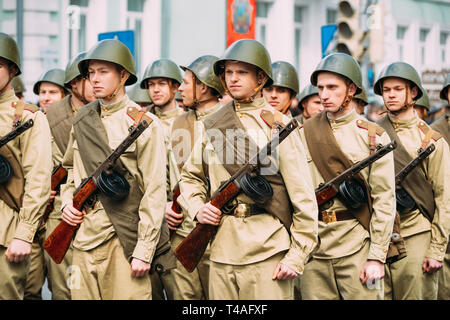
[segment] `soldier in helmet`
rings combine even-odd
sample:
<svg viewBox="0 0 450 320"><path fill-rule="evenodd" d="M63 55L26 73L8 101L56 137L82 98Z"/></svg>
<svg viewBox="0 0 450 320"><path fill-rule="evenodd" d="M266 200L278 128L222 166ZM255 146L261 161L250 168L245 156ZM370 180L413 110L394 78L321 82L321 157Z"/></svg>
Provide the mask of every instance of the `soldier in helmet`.
<svg viewBox="0 0 450 320"><path fill-rule="evenodd" d="M365 110L365 106L368 105L368 99L364 87L360 88L362 89L360 93L356 94L354 98L350 103L359 115L363 115L364 117Z"/></svg>
<svg viewBox="0 0 450 320"><path fill-rule="evenodd" d="M183 109L184 111L188 111L188 107L183 103L183 100L180 92L178 90L175 94L175 99L179 107Z"/></svg>
<svg viewBox="0 0 450 320"><path fill-rule="evenodd" d="M14 77L12 81L12 86L15 93L18 98L22 100L24 99L24 92L26 92L26 89L24 84L20 76L16 77Z"/></svg>
<svg viewBox="0 0 450 320"><path fill-rule="evenodd" d="M318 93L317 87L310 84L308 84L301 92L299 95L299 106L302 111L302 113L295 118L301 123L302 123L308 119L323 111L323 107L320 99Z"/></svg>
<svg viewBox="0 0 450 320"><path fill-rule="evenodd" d="M175 96L182 81L181 73L179 68L172 60L166 59L160 59L155 61L146 68L141 84L141 88L147 89L153 104L152 112L159 118L163 125L164 129L167 161L166 174L166 188L167 200L169 203L172 199L172 192L170 188L170 167L169 152L170 146L172 125L175 119L184 113L184 110L180 107L175 99ZM160 292L159 297L155 294L155 299L163 299L162 288L165 289L168 299L172 300L174 296L174 281L170 269L163 273L159 273L159 277L160 289L156 291ZM152 283L157 283L156 280Z"/></svg>
<svg viewBox="0 0 450 320"><path fill-rule="evenodd" d="M65 153L68 145L73 119L79 108L97 99L96 98L92 86L86 78L82 77L78 68L78 64L85 56L87 52L82 52L67 64L65 72L64 85L71 93L66 96L61 100L54 103L47 108L46 115L52 135L52 150L53 164L55 168L61 165ZM56 264L45 252L45 262L50 291L54 300L70 300L70 290L67 284L67 271L72 262L72 253L70 247L61 264ZM53 211L46 217L44 223L46 227L45 238L49 236L60 222L61 218L61 199L59 193L52 191Z"/></svg>
<svg viewBox="0 0 450 320"><path fill-rule="evenodd" d="M283 61L277 61L272 64L272 69L273 83L270 87L263 88L263 96L272 107L284 114L291 116L289 109L299 90L298 75L296 69L290 63Z"/></svg>
<svg viewBox="0 0 450 320"><path fill-rule="evenodd" d="M298 130L291 133L277 148L277 157L269 170L262 170L257 180L273 191L272 195L259 189L238 195L233 209L222 211L207 201L223 181L228 179L249 158L229 160L229 154L236 154L233 146L225 143L227 135L244 135L249 142L261 148L271 140L277 124L289 122L289 118L269 105L262 96L262 88L272 85L272 65L266 48L256 40L243 39L233 43L214 64L214 71L233 100L199 123L202 131L181 171L180 191L181 205L191 218L201 223L219 226L210 246L209 298L213 300L220 299L292 299L293 281L303 270L304 265L317 243L317 205ZM257 147L248 145L248 151Z"/></svg>
<svg viewBox="0 0 450 320"><path fill-rule="evenodd" d="M180 177L180 172L192 149L194 142L199 138L200 124L205 118L219 110L221 106L219 99L224 91L219 79L214 72L213 65L219 59L211 55L206 55L195 59L189 66L179 66L185 71L182 83L178 91L183 99L184 105L188 106L189 111L176 118L173 124L171 138L169 163L170 171L170 185L172 192L177 188ZM193 300L208 299L209 261L209 247L196 269L190 274L181 263L177 262L177 269L172 271L177 289L174 298L178 300ZM172 201L166 209L166 218L170 229L175 230L172 239L172 247L175 249L193 229L196 224L185 211L177 212L172 210ZM184 201L179 197L177 202Z"/></svg>
<svg viewBox="0 0 450 320"><path fill-rule="evenodd" d="M11 85L12 79L21 74L20 52L17 45L11 36L0 32L0 110L2 114L0 128L0 136L6 135L17 125L30 119L34 121L34 125L29 129L0 149L3 182L0 187L0 300L17 299L24 298L26 276L29 270L33 239L36 234L42 218L42 214L50 193L50 177L52 168L51 151L51 138L48 123L44 115L36 106L24 103L16 97Z"/></svg>
<svg viewBox="0 0 450 320"><path fill-rule="evenodd" d="M137 80L133 58L128 48L118 40L108 39L97 43L78 64L80 74L88 78L98 99L79 109L75 116L63 165L68 171L67 183L61 188L62 210L62 220L72 226L79 226L73 241L72 265L77 267L77 281L70 287L72 299L151 299L152 295L149 271L156 267L165 268L164 263L156 260L164 256L157 256L154 252L166 252L161 244L170 248L167 225L162 224L164 216L164 204L161 200L165 195L165 158L157 155L164 154L164 134L162 126L157 117L144 111L126 95L124 86L135 84ZM80 213L72 204L73 192L83 179L94 172L99 164L128 136L130 127L139 123L143 118L150 125L125 152L113 167L112 180L117 181L126 181L130 188L128 195L124 200L120 195L127 194L127 190L119 187L124 184L112 184L106 175L99 177L97 184L101 192L93 201L93 205L85 206ZM127 213L126 221L121 211Z"/></svg>
<svg viewBox="0 0 450 320"><path fill-rule="evenodd" d="M440 92L440 98L447 101L447 106L443 106L444 113L432 123L431 127L438 132L442 134L448 145L450 145L450 117L449 113L450 97L450 73L446 76L442 90ZM443 269L439 272L438 293L438 300L450 300L450 243L447 244L446 252L443 263Z"/></svg>
<svg viewBox="0 0 450 320"><path fill-rule="evenodd" d="M142 107L146 108L150 106L152 102L149 96L148 90L140 88L140 83L138 83L134 85L133 86L127 93L130 99L138 104Z"/></svg>
<svg viewBox="0 0 450 320"><path fill-rule="evenodd" d="M414 108L419 118L425 121L427 121L428 113L430 110L430 106L428 94L424 88L422 88L423 95L415 102Z"/></svg>
<svg viewBox="0 0 450 320"><path fill-rule="evenodd" d="M403 180L401 187L404 192L397 191L397 210L400 216L400 233L404 240L407 253L405 258L386 265L385 292L385 299L415 299L420 300L437 298L437 271L441 268L448 239L448 212L450 196L449 192L450 170L449 166L450 160L449 147L440 134L432 129L422 120L418 116L414 109L415 102L420 99L424 92L419 75L412 65L402 62L396 62L388 65L380 73L374 85L374 92L382 97L388 112L386 116L377 122L397 143L397 147L394 151L394 157L396 173L404 167L423 150L433 143L435 148L431 155Z"/></svg>
<svg viewBox="0 0 450 320"><path fill-rule="evenodd" d="M46 109L51 105L56 102L64 98L68 92L68 91L64 85L65 71L61 69L51 69L43 73L39 79L34 85L33 90L34 93L39 96L39 105L44 113L46 113Z"/></svg>
<svg viewBox="0 0 450 320"><path fill-rule="evenodd" d="M305 267L301 285L302 299L342 299L346 300L363 299L383 299L382 279L384 275L384 265L390 240L395 213L394 182L394 167L392 154L388 154L361 171L355 179L344 185L342 195L321 206L318 213L320 245L312 260ZM334 178L357 162L369 156L378 144L387 145L390 141L389 137L379 126L367 121L357 113L350 103L362 89L362 78L359 65L352 56L342 53L333 53L322 59L311 76L311 84L317 87L324 111L306 121L300 131L306 151L315 187Z"/></svg>

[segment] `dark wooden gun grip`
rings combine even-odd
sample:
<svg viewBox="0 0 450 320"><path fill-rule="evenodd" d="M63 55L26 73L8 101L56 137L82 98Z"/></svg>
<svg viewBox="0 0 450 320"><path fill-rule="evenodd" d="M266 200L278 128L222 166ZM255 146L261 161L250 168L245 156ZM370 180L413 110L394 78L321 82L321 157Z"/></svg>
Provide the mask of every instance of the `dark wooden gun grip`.
<svg viewBox="0 0 450 320"><path fill-rule="evenodd" d="M77 226L71 226L62 220L55 229L43 243L44 248L52 259L58 264L61 263L66 253L69 248L76 229L79 227Z"/></svg>
<svg viewBox="0 0 450 320"><path fill-rule="evenodd" d="M213 225L197 223L197 225L185 239L180 244L175 250L174 253L177 258L186 269L188 272L192 272L198 264L203 256L209 242L214 236L217 230L217 227ZM234 182L230 183L210 201L212 205L220 209L230 200L234 198L238 194L240 189Z"/></svg>

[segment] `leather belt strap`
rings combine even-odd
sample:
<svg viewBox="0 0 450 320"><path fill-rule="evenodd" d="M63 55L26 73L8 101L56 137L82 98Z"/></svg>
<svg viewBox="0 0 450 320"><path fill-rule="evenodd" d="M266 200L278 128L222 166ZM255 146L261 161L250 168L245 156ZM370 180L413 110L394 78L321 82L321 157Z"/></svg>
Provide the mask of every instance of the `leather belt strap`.
<svg viewBox="0 0 450 320"><path fill-rule="evenodd" d="M355 216L349 210L346 210L342 211L321 211L318 216L319 220L327 224L333 222L348 220L355 219Z"/></svg>

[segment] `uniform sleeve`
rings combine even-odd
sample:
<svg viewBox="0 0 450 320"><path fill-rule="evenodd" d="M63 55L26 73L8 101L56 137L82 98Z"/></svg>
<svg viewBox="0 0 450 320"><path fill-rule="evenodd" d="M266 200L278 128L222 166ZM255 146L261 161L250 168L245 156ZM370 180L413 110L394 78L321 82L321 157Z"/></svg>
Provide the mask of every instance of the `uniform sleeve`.
<svg viewBox="0 0 450 320"><path fill-rule="evenodd" d="M204 170L203 161L208 161L208 159L203 159L204 154L207 158L207 153L204 152L206 144L208 143L204 127L201 123L202 139L197 139L190 154L181 171L181 178L179 183L180 191L180 196L178 202L179 204L192 220L194 220L199 210L203 207L206 202L208 189L207 190L208 182Z"/></svg>
<svg viewBox="0 0 450 320"><path fill-rule="evenodd" d="M41 221L42 216L50 195L50 186L52 167L52 160L51 137L49 125L45 116L42 112L38 111L34 114L34 125L20 136L20 149L22 157L22 166L25 180L23 201L19 214L19 222L14 237L31 243L38 227Z"/></svg>
<svg viewBox="0 0 450 320"><path fill-rule="evenodd" d="M164 140L164 133L162 125L158 119L154 119L149 128L145 130L141 137L139 137L137 145L137 165L143 180L144 195L140 203L139 210L138 238L136 246L132 255L133 257L149 263L151 262L159 239L162 222L164 217L166 201L166 157L160 155L166 155L166 150Z"/></svg>
<svg viewBox="0 0 450 320"><path fill-rule="evenodd" d="M284 180L294 210L292 218L293 222L290 229L291 237L291 243L290 248L284 257L280 262L287 265L298 273L302 273L305 264L318 243L318 206L316 200L312 179L306 159L305 149L301 140L299 130L295 130L278 146L279 158L280 172Z"/></svg>
<svg viewBox="0 0 450 320"><path fill-rule="evenodd" d="M428 165L428 175L431 182L434 194L436 207L433 219L431 225L431 239L430 246L427 251L425 256L439 261L443 261L447 245L450 225L450 184L450 156L449 147L445 140L442 138L436 141L436 150L430 155Z"/></svg>
<svg viewBox="0 0 450 320"><path fill-rule="evenodd" d="M395 175L394 166L393 153L392 151L372 164L369 168L368 182L371 192L373 211L370 223L370 245L369 249L368 260L377 260L384 263L385 261L392 232L396 212L395 183ZM380 142L385 145L391 141L387 133L383 133L378 142Z"/></svg>

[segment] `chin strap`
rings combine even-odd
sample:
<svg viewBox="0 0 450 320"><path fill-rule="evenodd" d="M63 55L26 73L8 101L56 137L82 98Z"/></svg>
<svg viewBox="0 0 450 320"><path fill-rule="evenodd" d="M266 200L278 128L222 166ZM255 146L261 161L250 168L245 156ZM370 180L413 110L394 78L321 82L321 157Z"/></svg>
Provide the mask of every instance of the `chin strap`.
<svg viewBox="0 0 450 320"><path fill-rule="evenodd" d="M225 82L224 78L224 74L223 72L219 78L223 87L224 88L225 88L226 93L236 101L240 103L250 103L254 101L254 99L256 96L262 89L265 85L268 80L268 77L257 87L253 89L254 93L249 97L247 97L243 99L236 99L231 93L228 89Z"/></svg>
<svg viewBox="0 0 450 320"><path fill-rule="evenodd" d="M112 94L106 97L105 98L105 99L110 100L115 97L116 97L120 89L123 88L126 82L130 76L130 74L127 74L120 82L119 84Z"/></svg>
<svg viewBox="0 0 450 320"><path fill-rule="evenodd" d="M288 102L286 106L281 110L281 113L286 114L288 112L289 108L290 107L292 103L295 98L295 94Z"/></svg>
<svg viewBox="0 0 450 320"><path fill-rule="evenodd" d="M9 75L9 72L8 74L9 79L8 81L4 87L0 90L0 95L2 95L6 92L6 88L8 87L11 82L13 78L12 76L12 79Z"/></svg>
<svg viewBox="0 0 450 320"><path fill-rule="evenodd" d="M212 96L209 98L202 100L198 100L196 96L196 88L197 88L196 84L197 80L196 76L192 73L193 91L193 102L192 106L189 106L190 109L195 110L198 106L200 103L204 103L215 100L218 101L218 98L214 96Z"/></svg>
<svg viewBox="0 0 450 320"><path fill-rule="evenodd" d="M77 89L72 89L72 94L85 105L89 103L85 97L85 88L86 80L87 79L83 78L79 81L82 81L82 90L81 94L79 93Z"/></svg>

